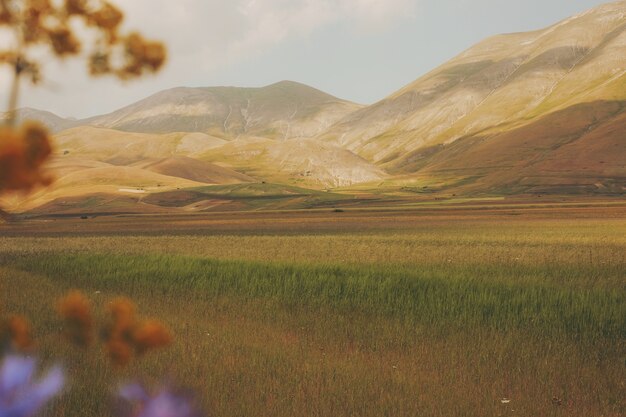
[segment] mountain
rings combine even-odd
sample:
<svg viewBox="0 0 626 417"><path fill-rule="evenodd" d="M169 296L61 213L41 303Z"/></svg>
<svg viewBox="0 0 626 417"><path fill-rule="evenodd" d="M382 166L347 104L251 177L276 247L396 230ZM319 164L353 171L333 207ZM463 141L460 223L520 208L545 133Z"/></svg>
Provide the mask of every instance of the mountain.
<svg viewBox="0 0 626 417"><path fill-rule="evenodd" d="M319 136L319 140L350 150L396 175L422 174L426 176L453 177L464 182L473 177L481 177L490 172L509 171L506 176L513 182L520 182L533 168L548 173L552 170L547 161L557 162L563 146L574 147L576 142L588 143L591 130L609 130L622 120L626 98L626 1L618 1L601 6L565 20L544 30L495 36L476 45L440 67L379 102L348 115ZM599 176L609 175L609 181L618 181L626 176L623 162L626 158L625 142L598 137L592 148L600 160L609 160L616 151L623 161L599 171ZM569 171L560 170L558 176L578 177L583 174L575 169L588 157L583 153ZM591 117L580 120L581 108L585 115L597 113L599 118ZM561 128L555 129L549 123L559 119ZM615 135L626 136L622 125ZM487 189L494 183L486 182Z"/></svg>
<svg viewBox="0 0 626 417"><path fill-rule="evenodd" d="M19 123L26 120L33 120L38 121L47 127L51 132L55 133L77 126L81 125L81 122L76 120L66 119L47 111L40 110L29 108L22 108L17 111L17 119ZM2 113L0 116L0 120L6 120L9 113Z"/></svg>
<svg viewBox="0 0 626 417"><path fill-rule="evenodd" d="M243 136L260 136L280 140L315 136L346 115L363 107L337 98L308 86L290 81L284 81L262 88L213 87L201 88L176 88L160 92L136 103L106 115L83 120L83 124L132 132L153 133L188 132L200 132L231 139Z"/></svg>
<svg viewBox="0 0 626 417"><path fill-rule="evenodd" d="M160 202L161 198L149 199L150 195L167 193L181 208L194 203L198 193L178 190L218 185L261 184L272 181L315 188L349 185L362 181L374 181L386 176L382 170L350 152L328 144L318 144L305 138L320 132L335 121L362 106L338 99L313 88L293 82L281 82L264 88L178 88L161 92L113 113L66 124L68 128L54 135L55 154L49 168L57 179L49 190L31 195L26 201L11 202L12 206L22 210L40 206L53 211L81 210L110 211L121 205L127 210L156 210L150 202ZM51 126L44 112L32 112L32 117ZM82 196L91 202L88 207L82 204ZM289 191L288 195L302 195Z"/></svg>
<svg viewBox="0 0 626 417"><path fill-rule="evenodd" d="M626 195L626 0L599 6L540 31L492 36L379 102L367 107L344 101L307 86L287 81L260 88L213 87L209 88L177 88L161 92L113 113L79 121L66 120L49 113L26 109L19 116L39 119L56 131L56 153L50 165L57 179L51 189L33 194L25 201L14 200L3 206L23 211L39 206L44 211L73 211L109 212L113 210L156 212L177 208L184 211L269 208L274 209L324 207L353 197L389 195L412 198L436 198L453 196L548 194L565 195ZM350 190L352 196L330 192L329 187Z"/></svg>

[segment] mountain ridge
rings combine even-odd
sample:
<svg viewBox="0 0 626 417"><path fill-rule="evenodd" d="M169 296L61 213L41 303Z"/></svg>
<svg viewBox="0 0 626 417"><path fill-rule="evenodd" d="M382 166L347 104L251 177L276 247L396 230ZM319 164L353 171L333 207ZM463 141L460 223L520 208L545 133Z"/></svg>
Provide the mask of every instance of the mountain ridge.
<svg viewBox="0 0 626 417"><path fill-rule="evenodd" d="M332 122L324 121L325 116L334 120L346 113L362 107L364 105L338 98L313 87L293 81L284 80L261 87L244 87L224 86L202 87L175 87L159 91L145 98L108 113L81 119L64 118L46 110L30 108L21 108L17 110L19 120L33 119L41 121L54 133L78 126L92 126L138 133L167 133L192 132L216 134L231 139L242 135L255 136L261 135L275 139L289 139L297 137L311 137ZM147 120L156 116L186 119L182 122ZM269 106L269 115L261 114L255 119L255 115L249 113L254 110L267 111ZM260 109L250 109L253 100L261 100ZM291 120L294 124L291 131L285 130ZM8 113L3 113L1 118L6 118ZM223 111L230 105L229 111Z"/></svg>
<svg viewBox="0 0 626 417"><path fill-rule="evenodd" d="M143 133L201 132L233 139L240 136L260 136L284 140L300 137L312 137L347 113L361 107L361 105L337 98L312 87L292 81L282 81L264 87L254 88L232 87L178 87L162 91L109 114L82 120L83 124L134 132Z"/></svg>

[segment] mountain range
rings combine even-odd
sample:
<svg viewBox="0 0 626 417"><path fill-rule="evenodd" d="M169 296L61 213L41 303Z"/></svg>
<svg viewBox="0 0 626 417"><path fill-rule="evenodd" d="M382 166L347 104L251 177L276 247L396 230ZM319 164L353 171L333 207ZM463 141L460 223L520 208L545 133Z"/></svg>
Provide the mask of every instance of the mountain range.
<svg viewBox="0 0 626 417"><path fill-rule="evenodd" d="M411 193L446 196L459 195L588 194L623 195L626 191L626 0L605 4L539 31L500 35L489 38L377 103L367 106L349 102L296 82L285 81L261 88L214 87L210 88L175 88L161 92L109 114L82 120L64 119L47 112L22 108L19 118L40 120L56 133L56 154L50 166L58 178L54 185L25 199L14 199L5 203L17 210L108 210L116 206L139 211L160 211L174 207L187 210L243 207L236 197L247 192L256 197L278 197L270 207L279 208L286 196L305 204L344 200L356 193Z"/></svg>

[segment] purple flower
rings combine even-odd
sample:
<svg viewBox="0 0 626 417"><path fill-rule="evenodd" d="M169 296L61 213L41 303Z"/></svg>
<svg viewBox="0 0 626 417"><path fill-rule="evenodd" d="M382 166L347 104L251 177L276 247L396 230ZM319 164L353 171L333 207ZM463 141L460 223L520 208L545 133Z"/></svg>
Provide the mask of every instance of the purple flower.
<svg viewBox="0 0 626 417"><path fill-rule="evenodd" d="M137 417L196 417L197 413L187 397L175 395L164 388L154 396L150 396L141 386L134 384L123 387L120 391L120 396L127 401L138 403L138 406L132 416Z"/></svg>
<svg viewBox="0 0 626 417"><path fill-rule="evenodd" d="M53 368L49 373L38 382L33 381L36 363L34 359L9 354L4 360L0 369L0 417L28 417L34 414L50 399L59 393L64 383L63 371L58 367Z"/></svg>

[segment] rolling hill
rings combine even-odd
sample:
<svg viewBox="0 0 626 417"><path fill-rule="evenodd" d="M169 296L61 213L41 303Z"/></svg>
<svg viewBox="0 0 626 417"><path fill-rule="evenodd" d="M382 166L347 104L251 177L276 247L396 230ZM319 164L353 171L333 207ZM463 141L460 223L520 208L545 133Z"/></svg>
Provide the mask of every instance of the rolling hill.
<svg viewBox="0 0 626 417"><path fill-rule="evenodd" d="M350 152L327 144L320 144L310 139L293 139L288 141L263 138L241 138L228 141L201 133L187 133L151 134L127 132L88 126L70 128L54 136L55 153L47 167L56 179L49 188L34 193L25 198L5 199L2 205L15 211L31 210L57 212L159 212L164 207L189 211L233 203L231 195L226 193L217 205L215 196L209 199L212 203L196 205L198 193L180 191L186 189L219 185L257 184L257 188L251 186L244 189L273 188L272 183L316 189L351 185L365 181L374 181L386 177L384 171ZM151 199L152 194L164 194L176 200L176 204L160 204L161 199ZM314 192L286 193L283 199L300 200ZM235 207L249 207L239 198ZM252 199L258 198L258 194L251 194ZM86 207L83 201L90 201Z"/></svg>

